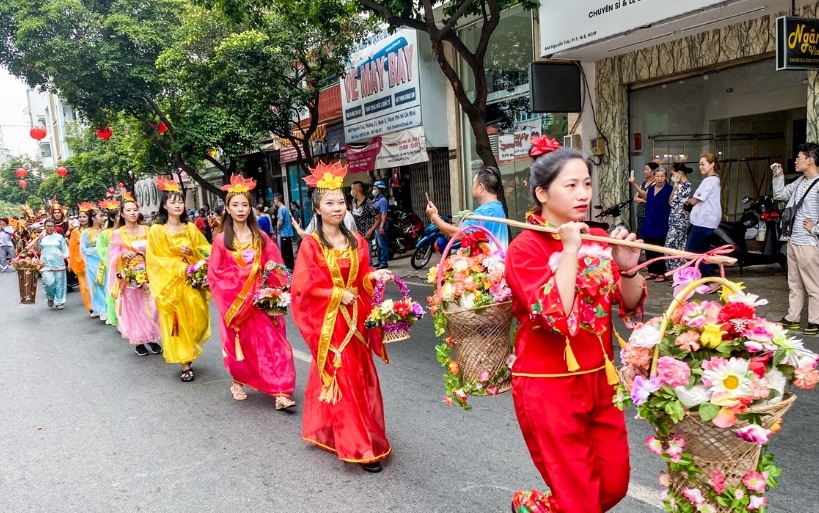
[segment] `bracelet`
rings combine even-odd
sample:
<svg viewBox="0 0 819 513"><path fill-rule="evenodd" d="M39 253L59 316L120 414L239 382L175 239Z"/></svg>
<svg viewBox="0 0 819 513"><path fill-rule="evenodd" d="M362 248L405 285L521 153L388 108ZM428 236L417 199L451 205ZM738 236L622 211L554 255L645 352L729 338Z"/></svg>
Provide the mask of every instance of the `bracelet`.
<svg viewBox="0 0 819 513"><path fill-rule="evenodd" d="M622 271L621 270L620 275L621 277L626 278L633 278L639 274L639 271L636 271L632 273L628 274Z"/></svg>

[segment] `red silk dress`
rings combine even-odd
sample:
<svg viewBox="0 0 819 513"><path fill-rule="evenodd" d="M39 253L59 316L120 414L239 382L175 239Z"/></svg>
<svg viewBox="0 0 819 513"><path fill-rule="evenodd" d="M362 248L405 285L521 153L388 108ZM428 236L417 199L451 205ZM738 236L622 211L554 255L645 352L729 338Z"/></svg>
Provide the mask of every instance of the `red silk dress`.
<svg viewBox="0 0 819 513"><path fill-rule="evenodd" d="M265 264L271 261L282 264L282 258L276 245L263 233L265 244L263 250L258 239L244 247L236 243L234 252L224 246L224 234L219 234L214 238L208 271L208 280L212 297L221 317L219 325L225 368L236 382L271 396L289 397L294 393L296 376L292 347L287 340L284 320L280 318L274 320L253 304L252 298L259 288ZM275 285L275 278L271 275L267 281Z"/></svg>
<svg viewBox="0 0 819 513"><path fill-rule="evenodd" d="M604 244L584 242L579 253L575 300L569 316L565 315L554 277L562 252L562 244L557 236L525 229L511 244L506 258L506 279L512 291L513 311L520 324L516 339L516 360L513 365L512 393L517 418L533 461L552 493L561 513L598 513L609 510L625 496L628 488L630 467L624 413L613 405L614 388L606 374L607 360L613 361L611 307L614 302L621 304L621 316L626 315L619 292L619 271L612 259L610 248ZM545 221L533 215L529 220L546 226ZM607 236L602 230L592 229L591 234Z"/></svg>
<svg viewBox="0 0 819 513"><path fill-rule="evenodd" d="M369 245L357 233L358 249L335 250L322 247L315 233L302 241L295 266L292 291L293 297L292 314L313 356L305 389L302 436L305 441L335 453L343 462L366 463L382 460L392 451L386 436L382 397L377 373L372 356L372 352L388 363L388 359L380 331L365 329L364 322L372 308L373 284L370 279ZM341 299L345 289L357 296L354 305L342 306Z"/></svg>

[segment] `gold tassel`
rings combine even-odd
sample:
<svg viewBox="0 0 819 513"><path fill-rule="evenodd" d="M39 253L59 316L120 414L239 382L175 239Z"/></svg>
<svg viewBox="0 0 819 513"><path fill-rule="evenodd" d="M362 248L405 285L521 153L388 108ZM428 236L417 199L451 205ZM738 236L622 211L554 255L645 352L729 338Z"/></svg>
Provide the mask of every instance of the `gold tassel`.
<svg viewBox="0 0 819 513"><path fill-rule="evenodd" d="M605 368L607 379L608 384L613 386L619 384L620 380L618 372L613 363L604 352L605 362Z"/></svg>
<svg viewBox="0 0 819 513"><path fill-rule="evenodd" d="M335 375L332 378L331 382L323 387L319 399L320 401L331 404L335 404L339 402L342 396L342 395L338 386Z"/></svg>
<svg viewBox="0 0 819 513"><path fill-rule="evenodd" d="M179 324L178 315L176 311L174 311L171 335L172 336L178 337L179 333Z"/></svg>
<svg viewBox="0 0 819 513"><path fill-rule="evenodd" d="M105 269L103 264L101 263L98 269L98 272L96 277L96 281L97 285L101 286L104 285L104 279Z"/></svg>
<svg viewBox="0 0 819 513"><path fill-rule="evenodd" d="M615 329L613 329L615 335L617 339L621 349L625 350L627 346L627 342L620 336L618 331Z"/></svg>
<svg viewBox="0 0 819 513"><path fill-rule="evenodd" d="M234 327L235 335L235 349L236 357L237 361L244 361L245 358L241 347L239 333L239 329Z"/></svg>
<svg viewBox="0 0 819 513"><path fill-rule="evenodd" d="M565 358L569 372L573 372L577 371L580 367L572 350L570 345L570 341L568 337L566 337Z"/></svg>

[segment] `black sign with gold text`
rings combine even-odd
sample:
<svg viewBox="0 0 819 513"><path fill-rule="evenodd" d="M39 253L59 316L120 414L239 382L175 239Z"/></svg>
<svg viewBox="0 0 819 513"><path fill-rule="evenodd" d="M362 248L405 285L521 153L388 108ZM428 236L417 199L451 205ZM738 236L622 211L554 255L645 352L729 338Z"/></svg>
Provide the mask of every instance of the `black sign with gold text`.
<svg viewBox="0 0 819 513"><path fill-rule="evenodd" d="M782 16L776 19L776 70L796 70L819 69L819 20L815 19L791 17Z"/></svg>

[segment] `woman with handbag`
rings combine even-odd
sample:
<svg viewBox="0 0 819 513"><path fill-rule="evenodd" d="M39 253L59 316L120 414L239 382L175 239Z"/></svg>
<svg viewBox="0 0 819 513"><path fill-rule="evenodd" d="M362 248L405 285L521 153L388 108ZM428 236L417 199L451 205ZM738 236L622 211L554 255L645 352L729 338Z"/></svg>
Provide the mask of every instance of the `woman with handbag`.
<svg viewBox="0 0 819 513"><path fill-rule="evenodd" d="M801 314L806 296L808 297L808 325L802 332L806 335L813 336L819 334L819 254L819 225L819 187L815 187L819 173L817 162L819 158L819 146L815 143L807 143L800 146L795 163L795 170L803 175L790 184L785 185L782 166L777 163L772 165L773 175L773 200L788 201L782 220L788 220L790 226L786 226L783 235L789 237L787 247L789 302L788 312L780 321L785 329L796 330L800 328Z"/></svg>
<svg viewBox="0 0 819 513"><path fill-rule="evenodd" d="M699 171L705 177L687 203L693 206L690 217L691 228L688 237L686 250L693 253L705 253L708 249L708 239L719 224L722 218L720 180L718 174L720 167L716 154L711 153L703 153L699 161ZM702 264L699 269L704 277L715 276L716 272L712 266L707 264ZM714 283L710 288L709 293L717 292L721 285Z"/></svg>

